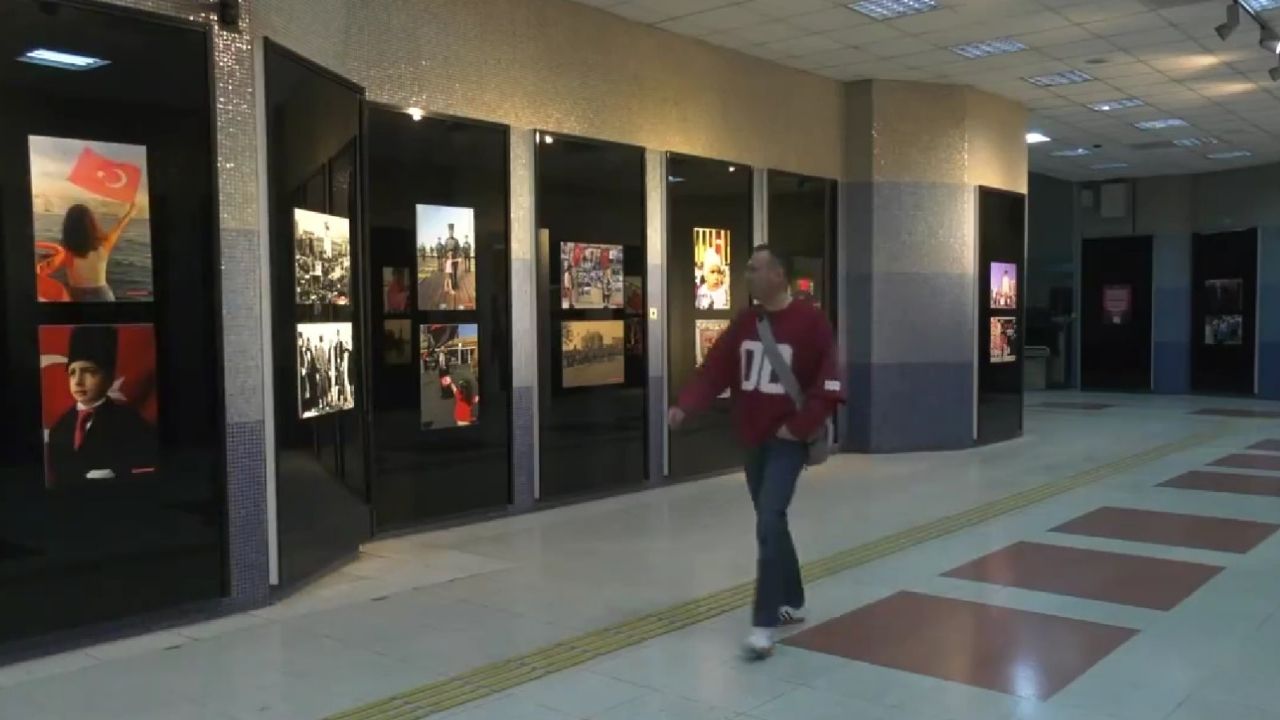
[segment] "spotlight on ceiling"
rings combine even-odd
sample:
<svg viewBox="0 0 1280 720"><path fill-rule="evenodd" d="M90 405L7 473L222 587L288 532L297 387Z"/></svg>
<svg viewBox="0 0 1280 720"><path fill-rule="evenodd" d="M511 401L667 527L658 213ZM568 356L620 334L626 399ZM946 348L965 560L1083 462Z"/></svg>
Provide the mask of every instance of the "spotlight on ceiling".
<svg viewBox="0 0 1280 720"><path fill-rule="evenodd" d="M1237 3L1233 1L1226 7L1226 21L1215 27L1215 31L1222 41L1226 41L1233 33L1240 23L1240 9Z"/></svg>
<svg viewBox="0 0 1280 720"><path fill-rule="evenodd" d="M1280 54L1280 35L1274 30L1269 27L1263 27L1260 35L1259 44L1261 48L1273 54Z"/></svg>

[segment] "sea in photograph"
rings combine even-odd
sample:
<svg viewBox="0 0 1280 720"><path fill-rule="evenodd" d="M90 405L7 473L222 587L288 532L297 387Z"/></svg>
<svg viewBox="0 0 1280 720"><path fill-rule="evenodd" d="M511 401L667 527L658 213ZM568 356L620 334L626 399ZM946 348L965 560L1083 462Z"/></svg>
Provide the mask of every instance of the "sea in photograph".
<svg viewBox="0 0 1280 720"><path fill-rule="evenodd" d="M152 299L153 289L150 228L148 218L135 217L129 223L112 253L108 265L107 280L112 289L117 301L144 301ZM35 235L37 240L60 245L64 214L36 213L34 217ZM105 229L113 228L118 221L119 215L97 212L96 217L100 226ZM52 277L65 282L65 273L57 272Z"/></svg>

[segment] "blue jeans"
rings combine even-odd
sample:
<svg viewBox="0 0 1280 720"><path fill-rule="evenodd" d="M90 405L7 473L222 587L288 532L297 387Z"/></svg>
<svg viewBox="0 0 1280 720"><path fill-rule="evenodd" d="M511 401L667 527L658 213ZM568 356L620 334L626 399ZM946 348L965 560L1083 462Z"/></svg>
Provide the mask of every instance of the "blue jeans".
<svg viewBox="0 0 1280 720"><path fill-rule="evenodd" d="M751 450L745 468L749 488L757 519L758 563L752 626L770 628L779 626L779 609L784 605L796 608L803 607L805 599L799 563L788 525L787 512L795 491L798 478L806 462L808 450L805 444L775 438Z"/></svg>

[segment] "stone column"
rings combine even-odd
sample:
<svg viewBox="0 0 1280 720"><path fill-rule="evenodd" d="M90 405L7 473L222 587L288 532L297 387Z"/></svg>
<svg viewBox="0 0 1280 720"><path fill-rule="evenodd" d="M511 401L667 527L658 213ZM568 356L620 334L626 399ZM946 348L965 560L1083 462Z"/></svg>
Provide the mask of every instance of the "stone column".
<svg viewBox="0 0 1280 720"><path fill-rule="evenodd" d="M897 452L952 449L972 446L975 430L977 299L976 187L987 186L1025 193L1027 188L1026 110L1016 103L968 87L908 82L871 80L847 85L848 135L845 176L841 196L840 252L846 256L842 278L849 381L844 449L867 452Z"/></svg>

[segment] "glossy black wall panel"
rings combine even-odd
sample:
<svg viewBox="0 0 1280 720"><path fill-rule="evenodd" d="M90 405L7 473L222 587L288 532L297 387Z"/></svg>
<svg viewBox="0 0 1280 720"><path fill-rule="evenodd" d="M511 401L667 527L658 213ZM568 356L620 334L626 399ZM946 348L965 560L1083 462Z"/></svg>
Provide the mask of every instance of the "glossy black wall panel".
<svg viewBox="0 0 1280 720"><path fill-rule="evenodd" d="M647 477L646 425L647 377L643 355L627 355L622 383L582 387L565 387L562 370L561 323L568 321L627 321L624 309L561 309L560 243L569 242L620 245L624 247L624 275L643 278L647 272L646 249L644 152L641 148L576 138L540 133L536 153L536 225L539 229L537 256L539 292L540 454L540 498L547 499L637 485Z"/></svg>
<svg viewBox="0 0 1280 720"><path fill-rule="evenodd" d="M1151 387L1152 303L1153 261L1151 236L1085 239L1082 243L1081 268L1081 389L1149 391ZM1113 297L1122 292L1129 300L1128 312L1107 311L1105 304L1109 287Z"/></svg>
<svg viewBox="0 0 1280 720"><path fill-rule="evenodd" d="M767 191L769 236L770 245L780 248L792 259L792 294L808 296L825 310L834 327L837 320L836 203L837 182L833 180L771 170L767 173L768 185ZM809 281L813 283L810 290L801 285Z"/></svg>
<svg viewBox="0 0 1280 720"><path fill-rule="evenodd" d="M368 395L365 374L365 298L370 297L363 276L362 167L363 91L268 40L265 49L266 110L271 269L272 344L277 456L277 508L281 583L289 587L354 554L371 532L368 502L367 429ZM349 219L350 283L348 303L298 303L296 286L294 226L296 209ZM348 371L354 393L354 408L304 419L300 418L299 353L298 328L310 323L350 323Z"/></svg>
<svg viewBox="0 0 1280 720"><path fill-rule="evenodd" d="M510 313L508 223L508 132L505 127L439 118L413 119L403 111L373 106L369 111L370 262L365 270L371 289L375 332L382 332L387 321L410 324L411 362L405 363L387 343L373 343L372 352L374 503L376 526L382 529L478 510L505 507L510 501ZM404 311L389 305L382 291L383 268L406 268L416 275L417 208L420 204L473 209L474 217L476 308L467 310L419 310L419 287L415 280ZM477 324L480 356L478 422L471 426L423 428L420 399L423 391L420 327L425 324Z"/></svg>
<svg viewBox="0 0 1280 720"><path fill-rule="evenodd" d="M0 351L0 393L5 398L0 420L0 642L218 597L226 594L224 426L216 194L210 76L210 42L207 30L139 13L24 1L6 2L0 10L0 211L3 341ZM35 135L144 146L149 203L149 223L152 297L140 302L36 303L33 209L47 214L54 203L33 208L28 137ZM66 485L46 486L42 426L42 360L38 337L39 325L144 324L154 326L156 419L159 447L154 472ZM43 46L111 60L109 65L80 72L15 62L18 55ZM108 267L129 261L113 256ZM66 383L56 372L45 380Z"/></svg>
<svg viewBox="0 0 1280 720"><path fill-rule="evenodd" d="M667 336L670 403L676 403L680 389L696 375L696 330L698 321L728 322L750 302L745 281L745 265L754 244L752 229L752 172L750 167L715 160L671 154L668 158ZM742 462L742 450L731 425L729 398L717 399L708 411L691 417L680 431L669 433L669 477L686 478L738 468ZM697 229L728 232L729 256L727 278L731 307L700 309L695 305L695 233Z"/></svg>
<svg viewBox="0 0 1280 720"><path fill-rule="evenodd" d="M977 442L988 443L1011 439L1021 435L1023 426L1023 376L1025 321L1025 267L1026 199L1024 195L983 187L978 189L978 229L979 259L978 273L979 301L977 406L978 410ZM992 307L992 268L995 263L1016 265L1013 275L1015 283L1013 307ZM994 362L991 338L994 330L993 319L1006 321L1013 319L1015 331L1007 344L1013 354L1012 362Z"/></svg>
<svg viewBox="0 0 1280 720"><path fill-rule="evenodd" d="M1191 347L1192 389L1197 392L1249 395L1254 393L1257 332L1258 233L1256 229L1231 232L1197 235L1193 237Z"/></svg>

